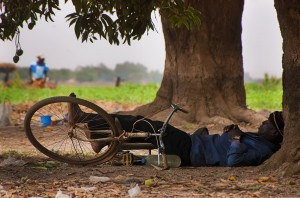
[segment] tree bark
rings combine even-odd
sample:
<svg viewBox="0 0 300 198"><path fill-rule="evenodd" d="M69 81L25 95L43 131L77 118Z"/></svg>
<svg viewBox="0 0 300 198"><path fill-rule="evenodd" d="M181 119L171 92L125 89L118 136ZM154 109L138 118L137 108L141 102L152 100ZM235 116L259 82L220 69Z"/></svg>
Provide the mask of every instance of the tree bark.
<svg viewBox="0 0 300 198"><path fill-rule="evenodd" d="M173 28L169 23L167 19L162 16L162 23L165 40L166 50L165 70L161 86L153 103L139 109L139 114L142 114L141 109L149 113L170 105L170 103L175 102L185 107L190 112L183 117L183 119L190 122L204 123L221 122L239 122L243 121L248 122L256 121L260 122L266 117L255 117L254 112L246 108L246 97L243 76L242 47L241 37L242 29L242 17L244 1L238 0L229 1L221 0L210 1L190 0L189 4L201 12L201 19L202 23L200 27L189 31L185 27L179 28Z"/></svg>
<svg viewBox="0 0 300 198"><path fill-rule="evenodd" d="M300 114L300 104L299 106L300 96L299 88L300 80L300 5L298 0L291 0L287 1L283 0L275 0L275 8L276 8L281 32L283 39L283 51L284 53L282 61L283 67L283 108L285 123L283 147L266 163L265 168L278 168L279 173L282 175L291 175L300 172L300 124L299 120Z"/></svg>

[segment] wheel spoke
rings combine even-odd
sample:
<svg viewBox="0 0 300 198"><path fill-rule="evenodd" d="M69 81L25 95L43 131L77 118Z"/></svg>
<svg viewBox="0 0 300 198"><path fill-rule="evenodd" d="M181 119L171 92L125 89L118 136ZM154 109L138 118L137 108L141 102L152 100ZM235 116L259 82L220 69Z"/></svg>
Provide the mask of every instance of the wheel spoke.
<svg viewBox="0 0 300 198"><path fill-rule="evenodd" d="M118 136L118 132L111 117L103 109L88 101L76 98L60 96L46 99L39 102L29 109L26 115L24 123L26 135L33 145L40 151L46 155L57 160L73 164L88 164L108 161L117 151L118 142L114 141ZM69 125L68 119L68 104L78 104L81 110L85 112L93 113L93 116L85 116L84 119L80 118L80 120L84 120L85 123L76 123L72 126ZM97 153L93 151L90 141L101 140L101 137L105 137L105 142L98 142L103 145L103 149ZM44 126L41 122L41 116L47 116L51 116L51 124L48 126ZM90 127L88 126L88 122L97 123ZM92 134L92 139L87 138L86 134ZM102 132L98 132L100 127ZM110 141L106 147L107 141Z"/></svg>

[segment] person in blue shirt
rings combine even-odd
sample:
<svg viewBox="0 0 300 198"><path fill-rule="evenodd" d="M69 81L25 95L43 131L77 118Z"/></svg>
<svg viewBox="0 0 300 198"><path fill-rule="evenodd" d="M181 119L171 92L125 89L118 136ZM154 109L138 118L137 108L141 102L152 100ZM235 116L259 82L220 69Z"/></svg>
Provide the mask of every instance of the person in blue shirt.
<svg viewBox="0 0 300 198"><path fill-rule="evenodd" d="M29 77L30 83L33 83L34 81L43 80L41 81L46 82L48 80L47 77L47 73L49 72L49 68L45 62L45 57L40 55L38 56L37 57L37 61L32 63L29 68Z"/></svg>
<svg viewBox="0 0 300 198"><path fill-rule="evenodd" d="M230 125L225 127L222 134L215 134L209 135L207 128L200 128L192 134L187 133L170 125L167 126L166 134L163 138L166 154L173 155L178 155L181 159L181 166L231 166L255 166L259 165L269 158L273 154L280 149L283 138L284 121L283 119L282 112L276 111L269 115L268 119L262 123L258 130L258 133L248 132L242 132L237 125ZM118 119L124 131L151 131L161 129L163 122L150 120L141 116L111 114L112 117ZM74 115L77 114L75 121L78 122L85 122L85 120L95 120L87 122L89 130L95 130L103 128L106 123L100 123L95 114L88 114L81 111L79 107L74 107ZM91 144L94 151L97 153L108 143L92 142ZM155 138L151 138L138 140L136 138L128 141L135 142L149 142L157 146L157 142ZM87 137L92 139L97 138L102 138L98 135L92 134L86 134Z"/></svg>

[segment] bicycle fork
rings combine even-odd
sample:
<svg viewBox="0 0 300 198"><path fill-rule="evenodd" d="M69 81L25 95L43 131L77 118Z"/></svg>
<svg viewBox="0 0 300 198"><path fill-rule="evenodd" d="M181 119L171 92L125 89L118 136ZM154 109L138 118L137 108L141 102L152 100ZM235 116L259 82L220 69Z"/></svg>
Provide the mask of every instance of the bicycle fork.
<svg viewBox="0 0 300 198"><path fill-rule="evenodd" d="M159 132L159 143L158 152L159 150L158 159L158 164L161 164L161 159L162 161L163 169L168 169L169 167L166 154L165 151L165 146L163 141L163 137L164 137L166 133L166 129L169 122L173 114L178 110L183 111L181 112L187 113L187 111L183 109L179 106L178 105L173 103L174 104L171 104L172 109L171 111L164 122L162 127L158 130Z"/></svg>

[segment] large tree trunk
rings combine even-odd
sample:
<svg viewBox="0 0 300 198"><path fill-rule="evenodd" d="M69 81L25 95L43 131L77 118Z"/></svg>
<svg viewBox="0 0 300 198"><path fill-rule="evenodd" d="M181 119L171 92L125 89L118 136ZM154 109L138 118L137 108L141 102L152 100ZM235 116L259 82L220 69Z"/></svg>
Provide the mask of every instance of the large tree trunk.
<svg viewBox="0 0 300 198"><path fill-rule="evenodd" d="M165 40L166 50L166 58L164 75L161 86L153 103L148 106L147 113L152 112L164 107L169 106L171 102L176 102L188 109L189 113L183 118L190 122L205 123L220 122L228 120L237 122L244 121L248 122L255 121L261 121L266 118L259 117L255 120L254 112L247 109L243 77L242 52L241 36L242 28L241 24L244 2L243 0L226 1L226 0L205 1L197 0L190 0L189 3L201 12L201 19L202 23L200 27L191 31L183 27L178 29L171 27L168 19L162 17L162 22ZM143 111L146 108L142 107ZM220 118L226 118L225 120Z"/></svg>
<svg viewBox="0 0 300 198"><path fill-rule="evenodd" d="M300 8L300 4L298 0L275 0L275 7L277 11L278 18L283 39L283 81L283 106L285 123L283 147L265 164L265 168L277 168L282 175L291 175L300 171L300 124L299 120L300 116L300 104L299 106L300 96L299 88L300 82Z"/></svg>

